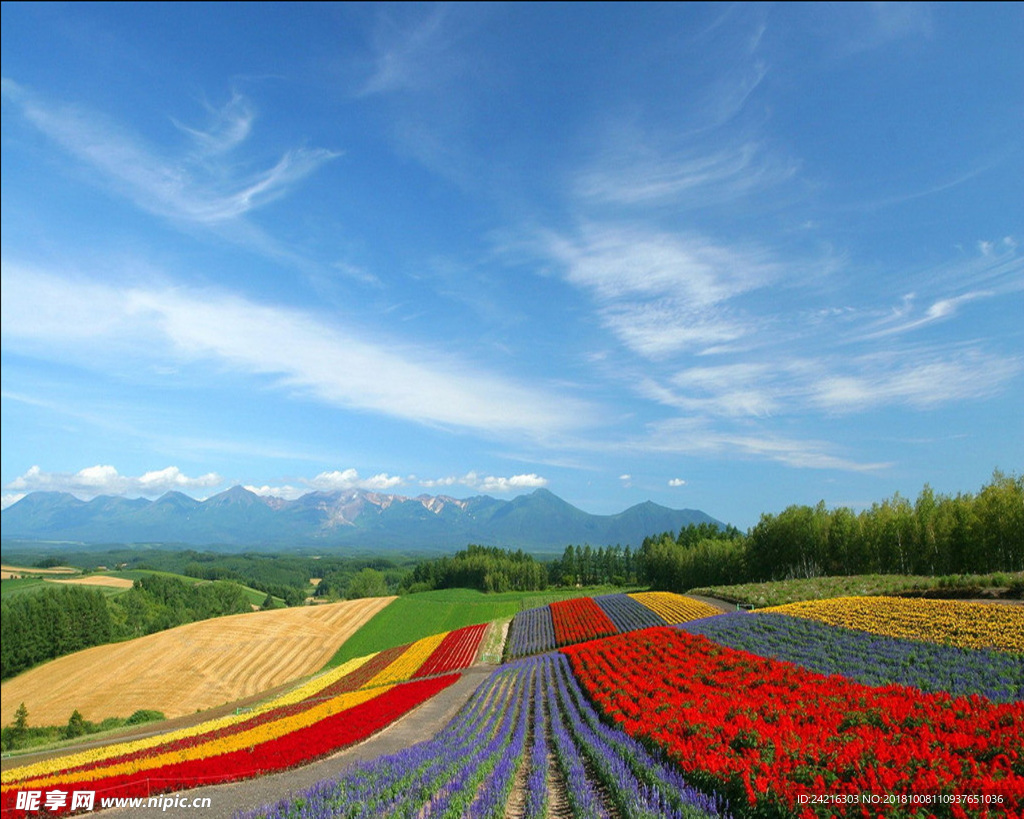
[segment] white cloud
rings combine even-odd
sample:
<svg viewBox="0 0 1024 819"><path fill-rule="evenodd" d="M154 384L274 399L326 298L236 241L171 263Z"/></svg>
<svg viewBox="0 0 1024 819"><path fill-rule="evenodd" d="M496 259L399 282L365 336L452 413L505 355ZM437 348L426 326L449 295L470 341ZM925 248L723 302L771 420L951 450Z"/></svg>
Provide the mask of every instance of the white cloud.
<svg viewBox="0 0 1024 819"><path fill-rule="evenodd" d="M927 408L948 402L977 400L992 395L1021 372L1024 359L987 354L975 348L943 354L937 351L886 353L865 355L836 366L834 374L822 373L821 377L807 384L808 397L813 404L840 413L860 411L884 405L907 405L917 408Z"/></svg>
<svg viewBox="0 0 1024 819"><path fill-rule="evenodd" d="M631 446L642 451L673 454L765 459L775 461L794 468L808 469L829 469L858 472L878 471L891 465L885 462L863 463L833 453L834 446L826 442L812 439L794 439L757 429L724 431L713 428L701 419L677 418L650 424L648 436L631 442Z"/></svg>
<svg viewBox="0 0 1024 819"><path fill-rule="evenodd" d="M514 475L506 477L494 476L483 476L471 470L466 475L459 477L450 476L438 479L420 481L421 485L428 488L448 487L456 485L461 485L484 492L506 493L519 490L540 488L548 485L548 480L534 473Z"/></svg>
<svg viewBox="0 0 1024 819"><path fill-rule="evenodd" d="M796 163L779 161L766 155L761 145L748 142L704 152L669 152L652 149L633 133L601 158L598 163L580 173L575 192L587 202L644 205L681 200L689 207L703 207L739 198L759 189L771 187L792 178L798 168Z"/></svg>
<svg viewBox="0 0 1024 819"><path fill-rule="evenodd" d="M539 437L588 423L593 411L581 402L483 372L453 355L420 346L403 346L385 339L357 336L308 311L263 305L224 292L150 287L121 288L16 267L2 264L2 330L4 347L30 347L34 354L93 367L126 355L152 362L154 368L189 362L210 363L248 375L268 377L279 390L336 407L373 411L423 424L461 427L489 433L516 433Z"/></svg>
<svg viewBox="0 0 1024 819"><path fill-rule="evenodd" d="M673 478L668 481L668 486L675 488L685 486L687 482L683 479L679 478Z"/></svg>
<svg viewBox="0 0 1024 819"><path fill-rule="evenodd" d="M0 509L5 509L23 499L26 493L4 493L0 498Z"/></svg>
<svg viewBox="0 0 1024 819"><path fill-rule="evenodd" d="M497 492L501 493L530 488L540 488L548 485L548 480L533 473L504 477L488 476L480 479L479 488L485 492Z"/></svg>
<svg viewBox="0 0 1024 819"><path fill-rule="evenodd" d="M390 476L385 473L380 473L364 480L353 467L341 471L323 472L307 482L309 486L322 491L332 491L356 489L381 490L391 489L404 484L406 479L396 476Z"/></svg>
<svg viewBox="0 0 1024 819"><path fill-rule="evenodd" d="M245 489L261 497L272 498L280 498L286 500L295 500L310 491L308 487L296 487L289 485L272 486L268 485L259 486L249 485L244 485Z"/></svg>
<svg viewBox="0 0 1024 819"><path fill-rule="evenodd" d="M451 10L441 4L430 8L429 13L411 25L400 26L391 14L381 14L374 42L373 71L359 91L360 96L383 94L422 87L436 80L440 67L451 63L453 58L447 54L451 45L450 20Z"/></svg>
<svg viewBox="0 0 1024 819"><path fill-rule="evenodd" d="M198 155L163 156L116 124L83 107L48 103L7 78L3 80L3 97L18 106L26 120L76 158L98 170L105 181L147 211L170 218L211 225L235 219L284 195L292 187L338 153L325 149L289 148L270 169L241 174L237 169L244 164L222 156L240 147L249 135L254 114L247 102L236 93L222 110L213 112L213 124L207 131L179 126L201 148Z"/></svg>
<svg viewBox="0 0 1024 819"><path fill-rule="evenodd" d="M112 465L96 465L84 468L76 473L47 472L34 465L27 472L10 483L5 489L16 490L22 494L37 491L67 492L86 499L102 495L125 495L155 497L170 491L193 491L215 487L223 483L222 477L213 472L190 478L174 466L145 473L137 477L122 475Z"/></svg>
<svg viewBox="0 0 1024 819"><path fill-rule="evenodd" d="M544 244L545 253L564 267L566 281L593 294L604 323L629 348L652 359L678 352L699 352L702 348L734 341L752 332L748 320L729 308L728 302L738 296L770 285L779 275L780 267L764 250L731 248L694 234L668 234L644 228L590 225L582 229L576 239L549 234Z"/></svg>

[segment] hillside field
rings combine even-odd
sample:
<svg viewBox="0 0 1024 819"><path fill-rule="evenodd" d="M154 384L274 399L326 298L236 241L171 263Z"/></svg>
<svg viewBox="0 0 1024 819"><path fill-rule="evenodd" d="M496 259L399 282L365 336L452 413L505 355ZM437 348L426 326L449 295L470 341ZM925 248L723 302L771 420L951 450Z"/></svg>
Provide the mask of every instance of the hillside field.
<svg viewBox="0 0 1024 819"><path fill-rule="evenodd" d="M508 621L519 611L548 604L554 601L621 590L608 587L591 587L587 588L523 592L485 593L468 589L449 589L418 593L400 597L376 615L331 658L329 666L339 665L353 658L414 641L430 635L467 626L496 621Z"/></svg>
<svg viewBox="0 0 1024 819"><path fill-rule="evenodd" d="M253 695L319 670L348 638L395 598L385 597L229 616L193 623L126 642L98 646L45 663L3 683L0 722L10 724L20 703L24 702L32 725L64 724L76 708L86 719L97 721L110 716L128 716L138 709L157 709L172 718Z"/></svg>

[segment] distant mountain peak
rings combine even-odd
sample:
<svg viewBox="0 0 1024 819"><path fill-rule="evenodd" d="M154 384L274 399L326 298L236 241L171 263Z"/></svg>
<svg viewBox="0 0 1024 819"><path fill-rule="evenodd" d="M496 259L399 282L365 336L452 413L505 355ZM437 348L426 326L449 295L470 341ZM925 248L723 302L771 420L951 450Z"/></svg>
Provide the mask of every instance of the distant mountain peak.
<svg viewBox="0 0 1024 819"><path fill-rule="evenodd" d="M594 545L639 544L645 536L678 530L690 523L719 522L698 510L673 510L648 501L614 515L590 515L543 487L506 501L483 495L467 499L425 494L414 497L365 490L313 491L293 500L261 496L238 485L201 501L171 490L155 501L111 497L87 503L63 493L31 493L2 512L4 538L114 543L155 542L275 547L286 546L427 549L461 548L470 543L545 551L560 550L570 543Z"/></svg>

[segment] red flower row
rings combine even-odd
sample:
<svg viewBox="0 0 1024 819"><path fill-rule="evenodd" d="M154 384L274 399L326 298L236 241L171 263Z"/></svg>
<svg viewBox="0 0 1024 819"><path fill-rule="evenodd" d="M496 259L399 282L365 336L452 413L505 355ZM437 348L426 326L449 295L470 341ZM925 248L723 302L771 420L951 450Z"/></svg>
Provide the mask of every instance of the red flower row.
<svg viewBox="0 0 1024 819"><path fill-rule="evenodd" d="M876 689L841 677L816 674L789 663L765 659L669 628L656 628L564 649L578 678L604 713L629 734L659 744L698 786L721 790L736 804L756 808L772 803L793 815L814 816L810 797L826 794L849 802L833 802L828 809L839 815L898 815L917 811L956 816L1019 816L1024 802L1024 703L994 705L981 697L959 698L897 686ZM990 804L949 804L939 799L955 794L984 796ZM866 793L896 799L896 804L875 805L870 813L862 798ZM899 801L901 797L933 797L931 805Z"/></svg>
<svg viewBox="0 0 1024 819"><path fill-rule="evenodd" d="M462 628L449 632L438 646L413 676L413 679L467 668L472 664L488 626L485 623Z"/></svg>
<svg viewBox="0 0 1024 819"><path fill-rule="evenodd" d="M367 738L460 678L458 674L401 684L373 699L325 719L313 725L253 746L217 756L167 765L140 773L79 782L63 782L59 789L66 792L95 791L98 798L143 796L244 779L293 767ZM0 807L4 816L30 816L35 814L16 809L17 785L3 793Z"/></svg>
<svg viewBox="0 0 1024 819"><path fill-rule="evenodd" d="M592 639L618 634L618 629L600 606L589 596L550 603L556 646L564 646Z"/></svg>

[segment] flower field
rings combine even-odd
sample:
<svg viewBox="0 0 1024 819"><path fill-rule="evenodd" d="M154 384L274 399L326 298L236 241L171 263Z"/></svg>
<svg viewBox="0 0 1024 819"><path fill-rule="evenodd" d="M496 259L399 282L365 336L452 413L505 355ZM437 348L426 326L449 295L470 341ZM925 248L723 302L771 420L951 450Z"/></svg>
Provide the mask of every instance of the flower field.
<svg viewBox="0 0 1024 819"><path fill-rule="evenodd" d="M1016 656L990 649L970 649L891 637L826 624L818 621L779 614L735 612L684 624L679 627L691 634L705 636L719 644L773 659L785 660L823 674L840 674L867 685L880 686L899 684L931 692L945 692L961 696L979 694L994 702L1024 701L1024 664Z"/></svg>
<svg viewBox="0 0 1024 819"><path fill-rule="evenodd" d="M511 624L505 650L505 659L515 659L583 641L659 625L674 624L718 614L719 610L705 603L677 594L665 592L646 592L633 594L614 594L595 597L575 598L520 612L516 615Z"/></svg>
<svg viewBox="0 0 1024 819"><path fill-rule="evenodd" d="M660 747L693 783L726 795L739 814L815 816L815 810L805 802L815 795L828 794L850 800L830 803L827 815L1018 815L1024 803L1024 703L994 704L981 697L959 698L897 686L876 688L722 646L679 629L657 628L562 649L586 692L602 712L629 735ZM955 794L985 796L990 805L913 804L911 800L936 800ZM852 801L865 793L895 800L870 814Z"/></svg>
<svg viewBox="0 0 1024 819"><path fill-rule="evenodd" d="M198 724L192 728L61 757L4 772L2 780L3 813L12 809L17 791L74 790L89 789L105 796L146 795L203 784L237 780L292 767L370 736L458 679L457 671L473 663L485 628L473 626L349 662L252 711Z"/></svg>
<svg viewBox="0 0 1024 819"><path fill-rule="evenodd" d="M652 755L643 745L602 722L571 673L567 659L558 653L510 663L493 673L450 724L434 738L399 753L356 766L340 778L323 781L302 794L248 815L250 819L318 819L322 817L436 816L505 818L515 804L514 814L533 819L550 815L690 818L724 815L722 800L693 790L674 766Z"/></svg>
<svg viewBox="0 0 1024 819"><path fill-rule="evenodd" d="M564 646L590 639L618 634L618 629L602 608L590 597L581 597L550 603L556 646Z"/></svg>
<svg viewBox="0 0 1024 819"><path fill-rule="evenodd" d="M805 618L893 637L922 640L967 648L991 648L1024 655L1024 607L955 601L885 597L847 597L827 600L799 602L761 610Z"/></svg>
<svg viewBox="0 0 1024 819"><path fill-rule="evenodd" d="M900 601L886 621L887 602L823 601L809 611L871 623L874 630L831 624L823 617L777 611L719 613L706 604L678 595L647 593L571 599L517 614L509 638L534 655L511 661L495 670L437 735L394 754L348 767L339 776L249 815L249 819L317 819L321 817L614 817L739 817L1024 817L1024 661L1011 649L950 645L980 637L1012 646L1018 634L994 635L1004 617L1015 630L1020 610L1007 607L933 606L929 600ZM367 737L454 682L476 658L486 625L455 630L350 661L251 711L156 737L74 754L3 773L3 815L32 815L13 808L17 792L95 790L98 796L140 796L246 778L293 767Z"/></svg>
<svg viewBox="0 0 1024 819"><path fill-rule="evenodd" d="M676 624L719 614L719 610L707 604L686 596L665 592L642 592L629 595L655 613L667 624Z"/></svg>

